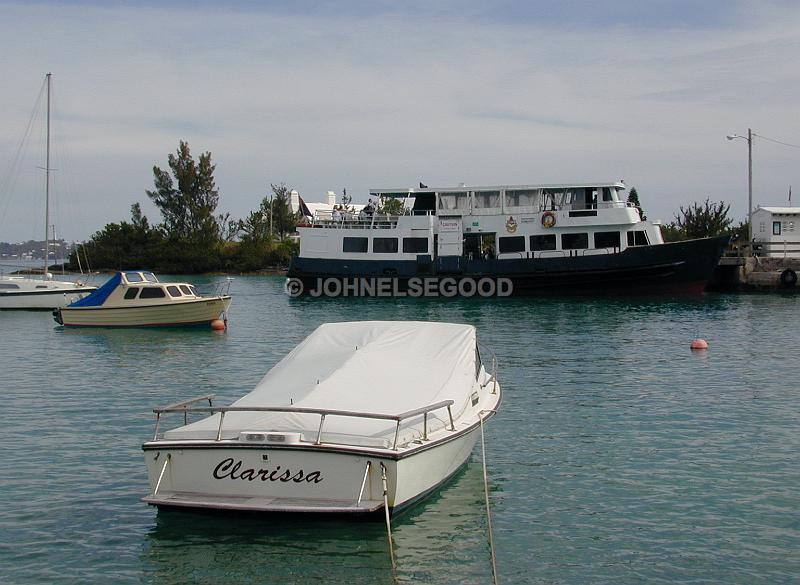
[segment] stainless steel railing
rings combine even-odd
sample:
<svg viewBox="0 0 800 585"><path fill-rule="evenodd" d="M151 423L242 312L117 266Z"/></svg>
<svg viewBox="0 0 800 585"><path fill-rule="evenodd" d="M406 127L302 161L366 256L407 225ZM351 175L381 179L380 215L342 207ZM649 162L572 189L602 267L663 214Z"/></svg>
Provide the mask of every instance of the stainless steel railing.
<svg viewBox="0 0 800 585"><path fill-rule="evenodd" d="M159 427L162 413L183 413L185 424L189 413L196 413L221 414L215 441L221 441L225 414L229 412L275 412L320 415L320 422L314 444L321 445L323 429L326 417L336 416L396 421L392 450L397 450L401 423L405 420L422 415L423 419L423 440L427 440L428 434L428 417L431 412L443 408L447 409L450 425L449 431L455 431L452 409L453 400L446 400L398 414L388 414L328 409L297 407L262 407L238 406L215 407L210 404L215 395L207 395L153 409L156 416L156 427L153 441L158 440ZM209 400L209 407L190 407L193 403Z"/></svg>

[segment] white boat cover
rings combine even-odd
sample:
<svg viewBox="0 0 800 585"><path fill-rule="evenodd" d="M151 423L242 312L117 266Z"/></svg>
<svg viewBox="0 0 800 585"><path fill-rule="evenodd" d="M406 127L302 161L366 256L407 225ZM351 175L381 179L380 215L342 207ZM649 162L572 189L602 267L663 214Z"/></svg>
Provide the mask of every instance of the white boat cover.
<svg viewBox="0 0 800 585"><path fill-rule="evenodd" d="M292 406L396 415L449 399L455 402L452 408L454 419L465 409L476 382L476 335L474 326L450 323L369 321L325 324L319 327L266 374L252 392L235 402L233 406ZM320 419L318 414L257 412L227 412L224 419L222 438L233 438L245 431L301 432L306 440L316 440ZM355 445L389 447L393 443L396 421L327 415L321 440ZM219 413L210 417L167 432L163 438L170 440L215 438L219 423ZM401 423L400 444L422 435L422 415ZM439 409L428 417L428 432L450 424L446 409Z"/></svg>

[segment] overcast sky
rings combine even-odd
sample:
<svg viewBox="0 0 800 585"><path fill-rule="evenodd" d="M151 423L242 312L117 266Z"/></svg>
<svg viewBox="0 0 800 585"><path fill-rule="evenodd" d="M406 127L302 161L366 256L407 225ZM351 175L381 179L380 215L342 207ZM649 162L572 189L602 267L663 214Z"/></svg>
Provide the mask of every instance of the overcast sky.
<svg viewBox="0 0 800 585"><path fill-rule="evenodd" d="M0 242L43 237L43 149L40 131L15 176L8 175L46 72L53 72L56 124L53 136L56 231L63 237L82 240L108 223L129 219L131 203L140 202L152 223L161 219L144 192L153 186L152 166L162 166L183 138L195 154L211 151L220 193L219 210L240 218L258 206L270 183L287 183L309 201L322 201L325 191L346 188L356 201L366 201L368 188L415 186L420 181L432 186L550 183L623 179L637 190L649 218L671 221L679 206L706 199L730 201L735 218L744 219L747 207L747 143L743 140L726 141L726 134L748 132L795 145L800 144L800 2L792 1L616 1L396 2L362 1L213 2L125 2L121 1L0 2ZM754 141L754 204L785 205L790 184L800 200L800 150L756 137Z"/></svg>

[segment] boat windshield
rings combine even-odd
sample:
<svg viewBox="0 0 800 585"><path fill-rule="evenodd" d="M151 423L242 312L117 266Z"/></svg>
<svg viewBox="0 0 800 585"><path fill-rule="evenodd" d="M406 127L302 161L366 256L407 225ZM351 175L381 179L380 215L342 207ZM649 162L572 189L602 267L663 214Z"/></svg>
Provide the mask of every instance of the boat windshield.
<svg viewBox="0 0 800 585"><path fill-rule="evenodd" d="M156 283L158 282L158 280L154 274L150 272L143 272L142 275L147 282Z"/></svg>

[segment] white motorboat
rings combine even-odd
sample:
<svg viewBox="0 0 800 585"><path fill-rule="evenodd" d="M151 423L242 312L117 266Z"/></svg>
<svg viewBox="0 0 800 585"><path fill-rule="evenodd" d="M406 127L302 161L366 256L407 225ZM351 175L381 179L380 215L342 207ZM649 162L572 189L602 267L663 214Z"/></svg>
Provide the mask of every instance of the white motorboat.
<svg viewBox="0 0 800 585"><path fill-rule="evenodd" d="M419 322L355 322L323 324L269 371L252 392L227 407L212 406L210 395L155 409L157 423L154 439L143 444L151 491L144 499L149 505L275 512L341 513L360 514L398 509L412 504L442 485L466 463L481 432L483 422L496 412L502 396L495 374L495 359L487 371L478 348L475 328L469 325ZM166 413L184 413L202 413L211 415L160 434L159 422ZM196 406L207 399L209 406Z"/></svg>
<svg viewBox="0 0 800 585"><path fill-rule="evenodd" d="M200 296L192 284L177 282L161 283L153 273L145 271L122 271L117 273L97 290L88 296L53 312L56 323L66 326L101 327L134 327L207 325L224 317L231 301L230 295Z"/></svg>
<svg viewBox="0 0 800 585"><path fill-rule="evenodd" d="M49 212L50 190L50 109L51 75L49 72L45 78L47 102L46 120L47 124L46 159L45 172L46 176L45 189L45 228L44 269L42 278L0 275L0 309L54 309L65 306L84 297L96 289L96 287L87 285L80 281L71 282L55 280L48 272L48 264L50 245L50 217Z"/></svg>

